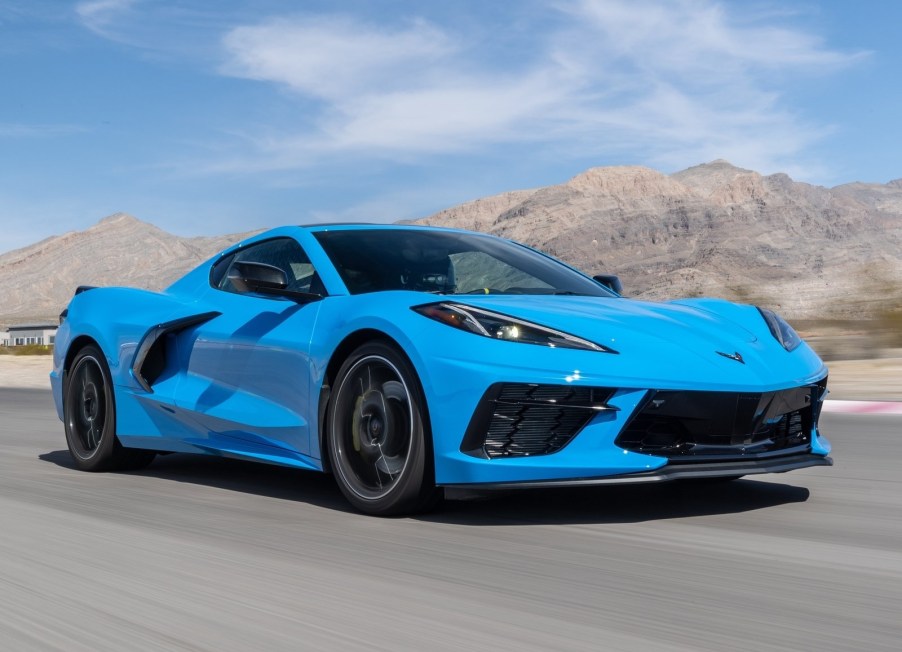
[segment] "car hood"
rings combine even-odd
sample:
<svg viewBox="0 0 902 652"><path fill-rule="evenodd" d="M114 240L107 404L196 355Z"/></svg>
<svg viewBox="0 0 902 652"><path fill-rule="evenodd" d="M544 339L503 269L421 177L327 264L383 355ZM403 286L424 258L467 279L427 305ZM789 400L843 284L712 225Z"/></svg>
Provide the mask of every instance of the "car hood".
<svg viewBox="0 0 902 652"><path fill-rule="evenodd" d="M587 356L576 368L588 382L608 383L615 382L624 387L657 385L672 388L710 386L726 391L731 388L776 387L807 383L827 373L823 363L807 345L803 344L790 353L774 338L756 307L715 299L694 299L657 303L621 298L532 295L447 296L446 301L475 306L516 317L582 337L617 351L620 355Z"/></svg>
<svg viewBox="0 0 902 652"><path fill-rule="evenodd" d="M703 351L707 358L712 350L730 353L746 350L759 339L755 332L741 323L756 319L762 323L751 327L766 327L754 308L713 300L677 303L657 303L618 298L576 296L514 295L490 296L481 297L448 297L448 301L482 308L510 315L585 338L623 353L641 349L646 354L650 348L658 350L673 348Z"/></svg>
<svg viewBox="0 0 902 652"><path fill-rule="evenodd" d="M578 371L584 382L598 386L692 388L709 387L724 391L779 388L811 382L827 373L823 363L805 343L789 353L772 335L755 306L735 304L719 299L691 299L658 303L623 298L564 295L439 295L411 292L390 292L348 297L353 302L366 302L363 316L347 325L348 329L381 327L414 353L415 364L426 367L438 358L451 365L489 365L496 359L507 377L519 370L530 377L565 380ZM404 309L438 302L478 307L584 338L615 350L619 355L573 350L551 351L546 347L500 343L467 332L452 337L447 326ZM448 369L436 372L444 378Z"/></svg>

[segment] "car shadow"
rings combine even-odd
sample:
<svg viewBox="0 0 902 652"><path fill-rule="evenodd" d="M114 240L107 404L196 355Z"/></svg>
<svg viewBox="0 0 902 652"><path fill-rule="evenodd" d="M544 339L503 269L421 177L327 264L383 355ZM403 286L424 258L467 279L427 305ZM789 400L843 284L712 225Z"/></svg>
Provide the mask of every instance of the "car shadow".
<svg viewBox="0 0 902 652"><path fill-rule="evenodd" d="M729 482L675 481L638 485L609 485L590 487L552 488L497 492L473 492L453 490L442 511L420 516L423 520L462 525L529 525L538 524L629 523L737 513L808 501L810 493L807 488L786 484L747 479L740 479Z"/></svg>
<svg viewBox="0 0 902 652"><path fill-rule="evenodd" d="M211 487L271 498L305 503L337 511L353 512L331 477L324 474L294 468L212 456L175 453L157 456L147 468L135 471L116 471L116 475L133 475ZM68 450L58 450L38 455L39 459L67 468L76 469Z"/></svg>
<svg viewBox="0 0 902 652"><path fill-rule="evenodd" d="M446 500L436 511L414 517L420 521L471 526L515 526L547 524L628 523L738 513L808 501L808 488L788 484L750 479L741 479L730 482L675 481L643 485L609 485L593 487L530 489L511 491L486 491L448 490ZM330 476L291 468L209 456L183 454L159 455L147 469L120 473L213 487L283 500L305 503L341 512L354 512ZM75 468L67 449L40 454L39 459L67 468Z"/></svg>

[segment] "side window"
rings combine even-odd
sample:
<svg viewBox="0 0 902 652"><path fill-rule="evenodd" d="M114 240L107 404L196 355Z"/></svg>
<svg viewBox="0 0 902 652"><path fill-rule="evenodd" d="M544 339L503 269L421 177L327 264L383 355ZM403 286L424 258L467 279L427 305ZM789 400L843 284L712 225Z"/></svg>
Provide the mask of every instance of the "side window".
<svg viewBox="0 0 902 652"><path fill-rule="evenodd" d="M231 263L235 256L235 254L231 254L220 259L212 267L210 275L210 283L212 287L219 288L223 280L226 276Z"/></svg>
<svg viewBox="0 0 902 652"><path fill-rule="evenodd" d="M284 271L288 282L287 289L298 292L311 292L324 295L324 290L316 272L302 248L293 238L278 238L254 244L238 251L222 259L215 264L211 272L211 284L221 290L229 292L237 292L228 277L228 270L235 261L245 261L262 263L274 266Z"/></svg>

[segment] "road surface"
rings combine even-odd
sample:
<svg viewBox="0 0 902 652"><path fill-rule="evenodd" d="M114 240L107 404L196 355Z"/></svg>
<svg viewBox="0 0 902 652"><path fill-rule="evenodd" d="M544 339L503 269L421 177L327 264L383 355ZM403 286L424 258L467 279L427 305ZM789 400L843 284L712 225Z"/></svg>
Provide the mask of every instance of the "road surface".
<svg viewBox="0 0 902 652"><path fill-rule="evenodd" d="M492 497L461 495L435 514L412 519L378 519L352 513L329 478L283 468L183 455L160 457L145 472L93 475L73 470L48 391L1 389L0 398L0 648L8 650L453 650L900 650L902 642L902 417L825 414L822 426L834 442L836 466L711 486L678 484L509 493Z"/></svg>

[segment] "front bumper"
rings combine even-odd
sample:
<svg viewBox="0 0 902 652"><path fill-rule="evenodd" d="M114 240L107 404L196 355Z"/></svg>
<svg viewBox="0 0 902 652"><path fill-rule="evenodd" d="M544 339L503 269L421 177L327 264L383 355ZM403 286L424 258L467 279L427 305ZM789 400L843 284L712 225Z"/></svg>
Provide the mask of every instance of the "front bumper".
<svg viewBox="0 0 902 652"><path fill-rule="evenodd" d="M760 353L745 355L746 365L714 354L704 357L694 354L677 365L658 356L618 355L531 346L482 338L437 325L442 335L440 351L430 347L428 356L412 356L426 396L432 435L436 484L444 486L548 483L652 474L675 465L672 452L655 448L660 442L666 450L670 442L644 438L631 444L617 441L634 417L660 398L657 391L750 394L770 394L823 382L827 367L805 346L791 353L781 350L768 361L772 352L759 341ZM728 441L699 438L684 463L720 463L726 459L697 459L723 453L703 447L729 445L731 458L749 459L764 451L775 459L805 453L823 460L830 452L829 442L817 431L817 410L801 426L810 434L805 441L773 431L784 444L760 450L757 433L748 450L734 450L747 444L732 430ZM573 387L574 393L555 396L488 394L497 384ZM500 403L530 403L530 413L504 409L482 412L487 398ZM584 426L576 411L589 406L596 412ZM539 442L541 426L555 421L547 442ZM682 407L671 395L659 411L664 415L670 406ZM559 412L534 404L555 399ZM503 425L507 420L516 421L516 437ZM716 430L724 420L715 419L710 428ZM814 392L812 404L820 403L819 392ZM583 396L586 390L610 389ZM767 428L771 425L767 410L764 414ZM799 433L795 425L789 434Z"/></svg>
<svg viewBox="0 0 902 652"><path fill-rule="evenodd" d="M658 481L683 477L710 477L776 472L824 464L831 446L816 428L826 381L823 373L782 385L723 389L716 386L688 387L663 394L657 390L617 387L616 379L582 373L564 381L526 369L517 374L504 367L480 375L491 382L479 395L473 391L482 383L452 385L456 394L430 404L435 447L436 483L445 486L544 486L570 482L589 483ZM675 428L664 438L660 428Z"/></svg>

